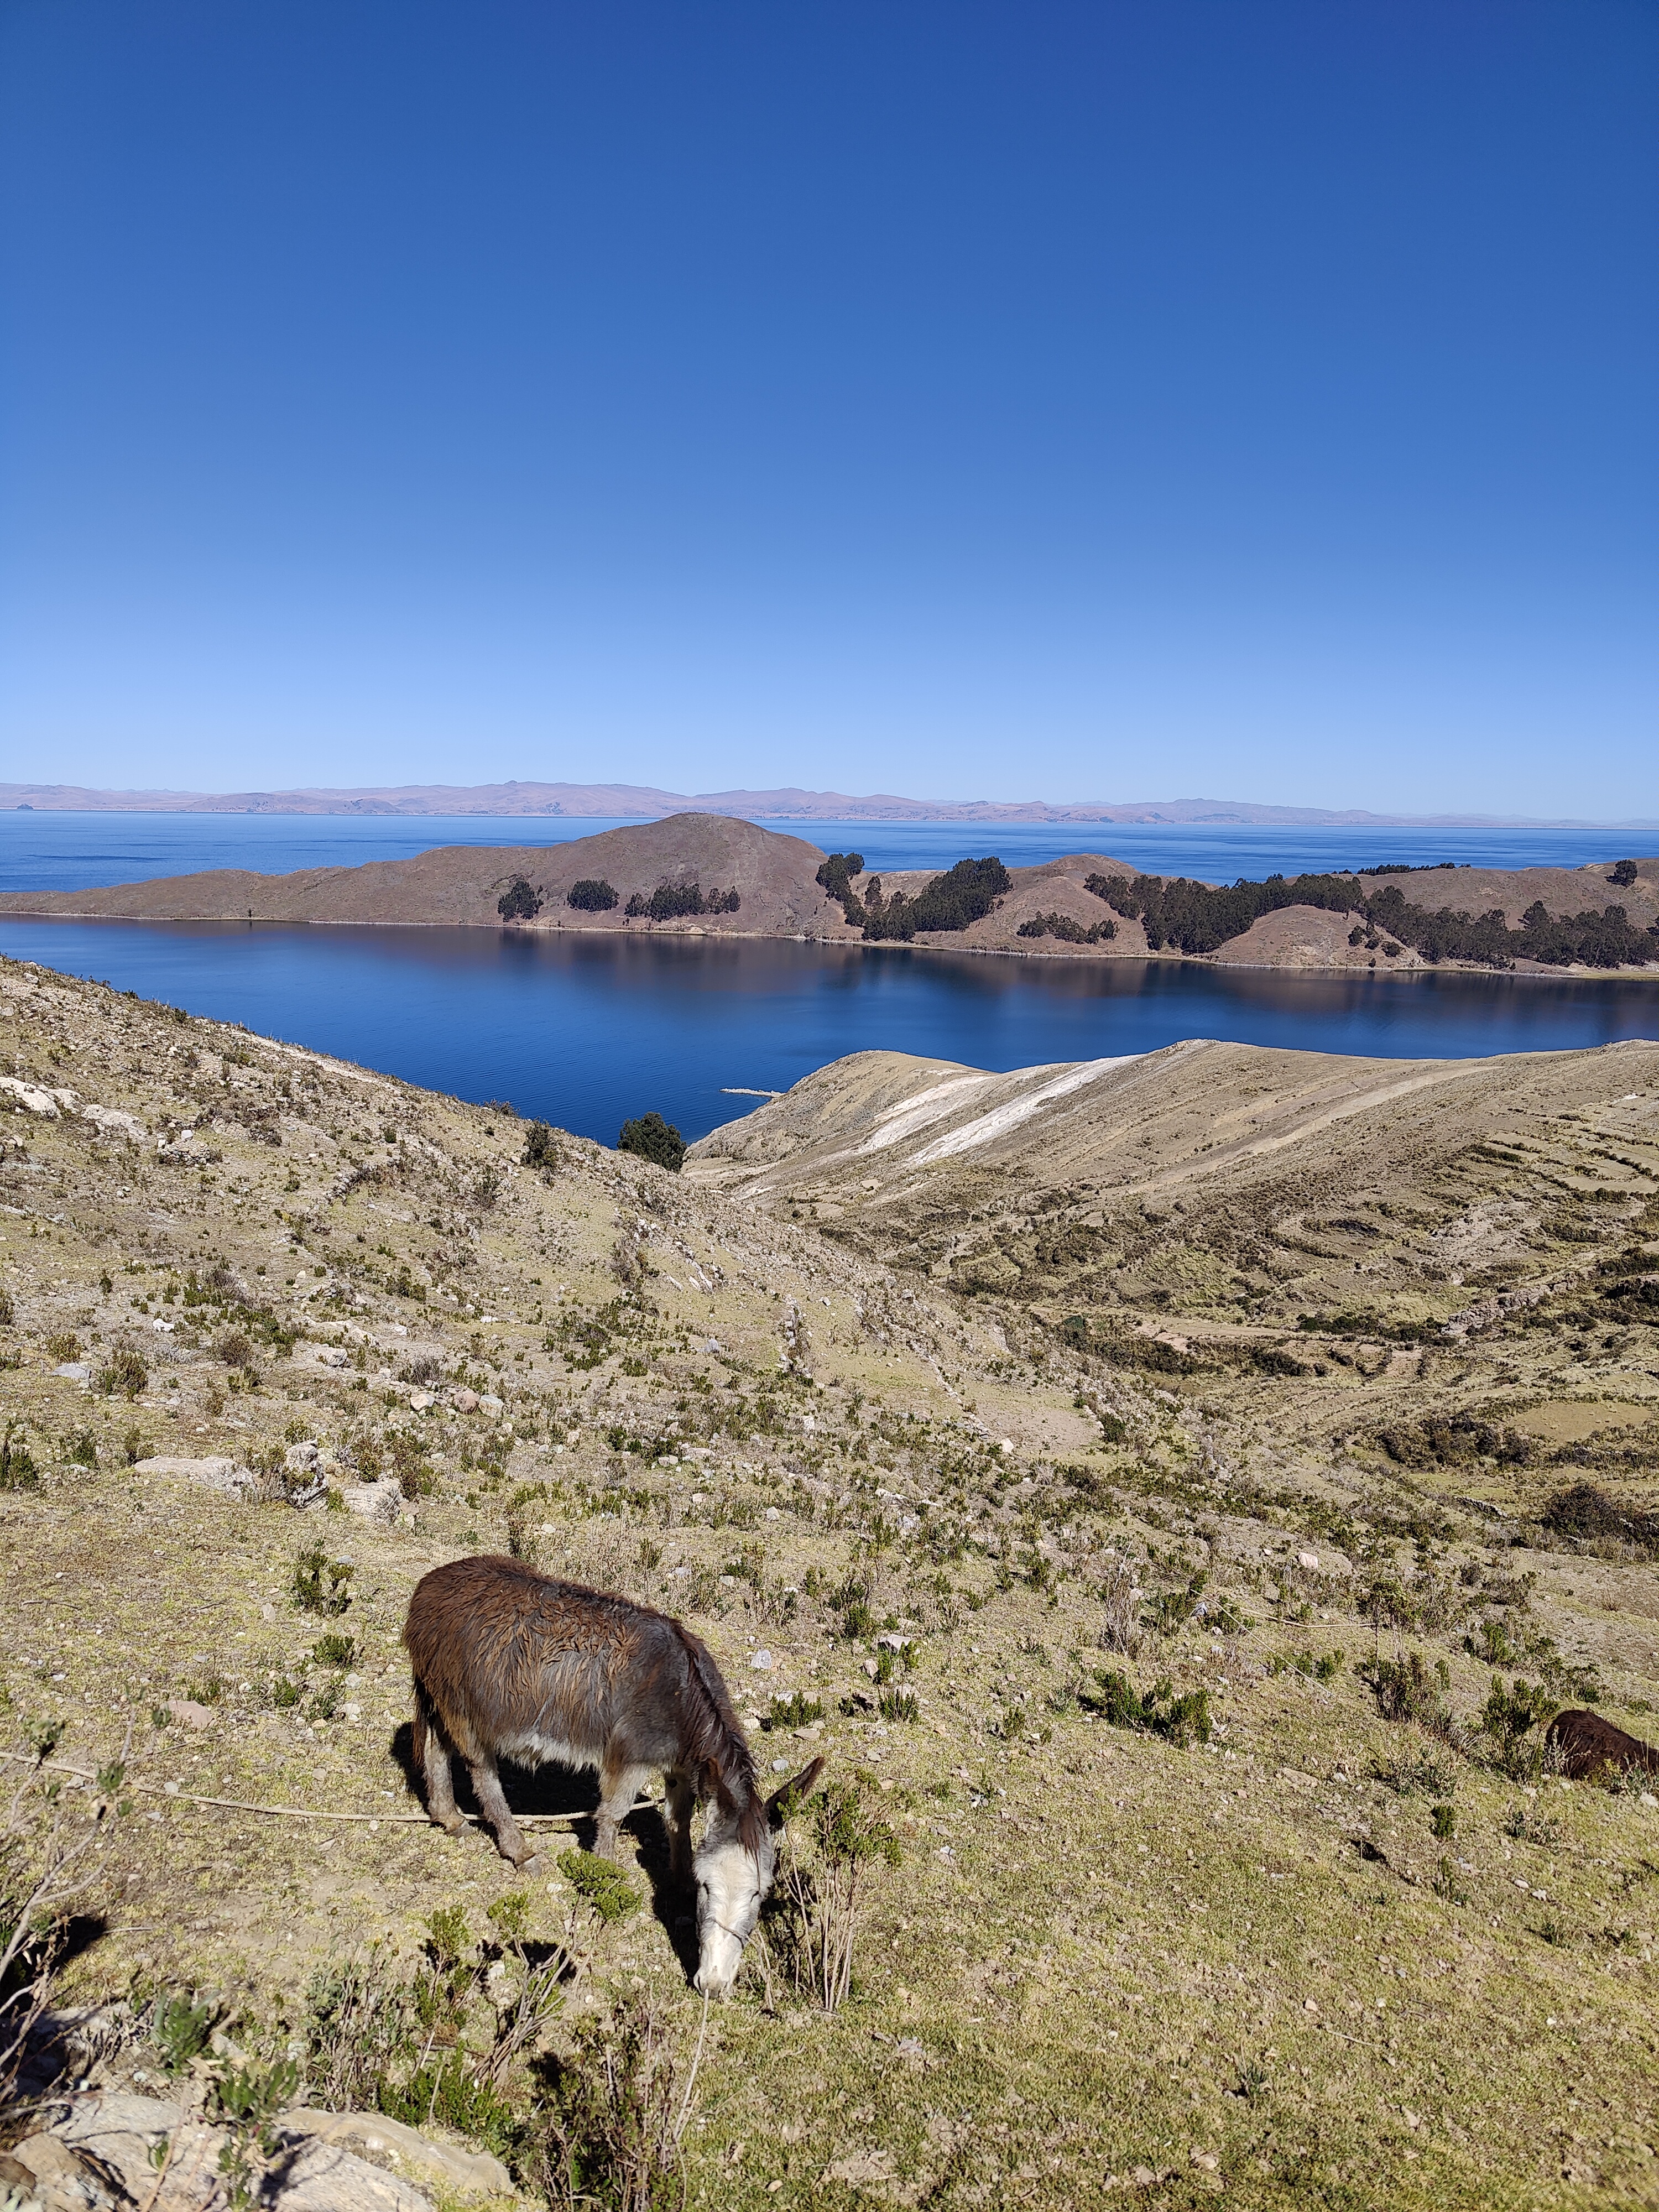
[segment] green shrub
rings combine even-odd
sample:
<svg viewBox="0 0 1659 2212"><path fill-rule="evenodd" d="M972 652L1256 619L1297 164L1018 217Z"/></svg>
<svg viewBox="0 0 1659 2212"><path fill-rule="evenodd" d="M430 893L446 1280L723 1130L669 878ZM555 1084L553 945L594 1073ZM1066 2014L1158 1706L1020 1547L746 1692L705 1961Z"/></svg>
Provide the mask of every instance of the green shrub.
<svg viewBox="0 0 1659 2212"><path fill-rule="evenodd" d="M557 1863L561 1871L606 1925L616 1923L636 1911L643 1902L641 1892L613 1862L569 1848L560 1854Z"/></svg>
<svg viewBox="0 0 1659 2212"><path fill-rule="evenodd" d="M350 1582L355 1570L349 1563L329 1559L323 1546L318 1542L301 1553L295 1563L290 1588L293 1599L299 1609L327 1616L337 1616L347 1611L351 1602Z"/></svg>
<svg viewBox="0 0 1659 2212"><path fill-rule="evenodd" d="M618 903L618 894L611 884L604 878L582 878L574 883L567 894L567 904L578 911L599 913L614 909Z"/></svg>
<svg viewBox="0 0 1659 2212"><path fill-rule="evenodd" d="M106 1395L113 1396L118 1391L131 1401L137 1399L147 1387L149 1377L148 1365L137 1352L129 1348L118 1351L97 1377L97 1387Z"/></svg>
<svg viewBox="0 0 1659 2212"><path fill-rule="evenodd" d="M1079 1702L1114 1725L1160 1736L1182 1748L1194 1741L1208 1742L1212 1729L1207 1692L1201 1688L1176 1697L1169 1678L1161 1679L1144 1697L1123 1674L1103 1669L1095 1671L1099 1694L1079 1692Z"/></svg>
<svg viewBox="0 0 1659 2212"><path fill-rule="evenodd" d="M617 1148L620 1152L637 1156L676 1173L681 1172L687 1148L678 1127L665 1122L661 1115L654 1111L624 1122L619 1133Z"/></svg>
<svg viewBox="0 0 1659 2212"><path fill-rule="evenodd" d="M522 1165L550 1174L560 1165L560 1155L554 1130L543 1121L533 1120L527 1124Z"/></svg>

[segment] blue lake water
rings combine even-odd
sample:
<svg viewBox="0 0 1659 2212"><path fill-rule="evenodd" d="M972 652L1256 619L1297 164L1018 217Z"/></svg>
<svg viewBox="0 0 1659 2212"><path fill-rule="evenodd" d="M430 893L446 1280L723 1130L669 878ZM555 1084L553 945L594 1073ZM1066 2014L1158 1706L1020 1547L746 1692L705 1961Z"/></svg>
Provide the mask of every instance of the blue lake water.
<svg viewBox="0 0 1659 2212"><path fill-rule="evenodd" d="M1144 1051L1191 1036L1392 1057L1468 1055L1596 1045L1630 1036L1659 1036L1659 981L1467 975L1318 976L1161 962L1048 961L872 947L698 939L545 937L495 931L58 921L0 914L0 951L324 1050L471 1100L508 1099L520 1110L612 1144L623 1119L654 1108L693 1138L754 1105L726 1087L782 1090L822 1064L854 1050L883 1047L996 1068Z"/></svg>
<svg viewBox="0 0 1659 2212"><path fill-rule="evenodd" d="M831 850L858 850L875 871L950 865L964 855L995 853L1011 866L1030 866L1079 850L1109 854L1146 872L1195 876L1212 882L1403 860L1416 864L1453 861L1504 867L1608 861L1659 850L1659 832L1625 830L1394 830L1265 826L1079 823L1033 825L776 822L767 824ZM0 890L77 889L214 868L244 867L268 874L406 857L441 844L547 845L564 842L621 825L615 820L533 817L409 817L58 813L17 811L0 811Z"/></svg>

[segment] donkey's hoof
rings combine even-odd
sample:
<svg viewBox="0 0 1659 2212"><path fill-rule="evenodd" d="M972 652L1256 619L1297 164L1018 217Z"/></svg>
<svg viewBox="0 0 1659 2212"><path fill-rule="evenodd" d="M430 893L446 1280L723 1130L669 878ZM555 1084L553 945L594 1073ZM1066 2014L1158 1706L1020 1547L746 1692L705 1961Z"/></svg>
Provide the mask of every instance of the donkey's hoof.
<svg viewBox="0 0 1659 2212"><path fill-rule="evenodd" d="M517 1863L517 1871L527 1879L539 1879L550 1870L550 1860L546 1852L537 1850Z"/></svg>

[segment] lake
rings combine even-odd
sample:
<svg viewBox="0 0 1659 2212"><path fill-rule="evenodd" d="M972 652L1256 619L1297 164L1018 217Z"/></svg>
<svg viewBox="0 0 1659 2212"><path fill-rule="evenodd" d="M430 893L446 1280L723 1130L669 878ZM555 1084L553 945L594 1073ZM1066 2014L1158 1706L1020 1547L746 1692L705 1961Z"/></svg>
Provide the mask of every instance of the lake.
<svg viewBox="0 0 1659 2212"><path fill-rule="evenodd" d="M860 1048L894 1048L996 1068L1145 1051L1194 1036L1386 1057L1459 1056L1596 1045L1626 1036L1659 1036L1659 981L1462 975L1333 976L1214 969L1191 963L1049 961L919 951L897 946L529 935L491 930L355 928L47 921L0 915L0 951L283 1037L475 1101L507 1099L520 1110L612 1144L623 1118L656 1109L692 1139L755 1104L732 1090L781 1091L824 1062Z"/></svg>
<svg viewBox="0 0 1659 2212"><path fill-rule="evenodd" d="M1146 823L990 824L769 822L765 826L800 836L826 850L858 850L875 872L929 866L943 869L966 854L995 854L1011 866L1030 866L1078 850L1104 853L1149 872L1195 876L1209 882L1395 862L1463 861L1486 866L1569 866L1648 854L1659 848L1654 830L1414 829ZM0 890L78 889L216 868L243 867L270 874L408 857L441 844L551 845L623 825L612 819L453 817L402 817L60 813L14 810L0 812Z"/></svg>

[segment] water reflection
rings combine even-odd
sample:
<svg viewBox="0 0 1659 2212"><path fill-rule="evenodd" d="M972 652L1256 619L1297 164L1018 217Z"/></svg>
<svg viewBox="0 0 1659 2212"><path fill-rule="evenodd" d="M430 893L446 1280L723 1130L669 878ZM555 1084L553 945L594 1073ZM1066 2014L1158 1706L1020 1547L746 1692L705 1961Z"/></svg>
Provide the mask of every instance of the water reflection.
<svg viewBox="0 0 1659 2212"><path fill-rule="evenodd" d="M1193 1036L1388 1057L1446 1057L1598 1045L1627 1036L1659 1036L1659 981L1454 975L1324 975L1161 962L1041 960L874 947L450 929L327 928L42 921L0 916L0 950L380 1067L423 1085L477 1100L495 1097L609 1143L625 1116L657 1107L692 1137L746 1108L725 1086L781 1090L824 1062L856 1049L891 1048L998 1068L1152 1049Z"/></svg>

